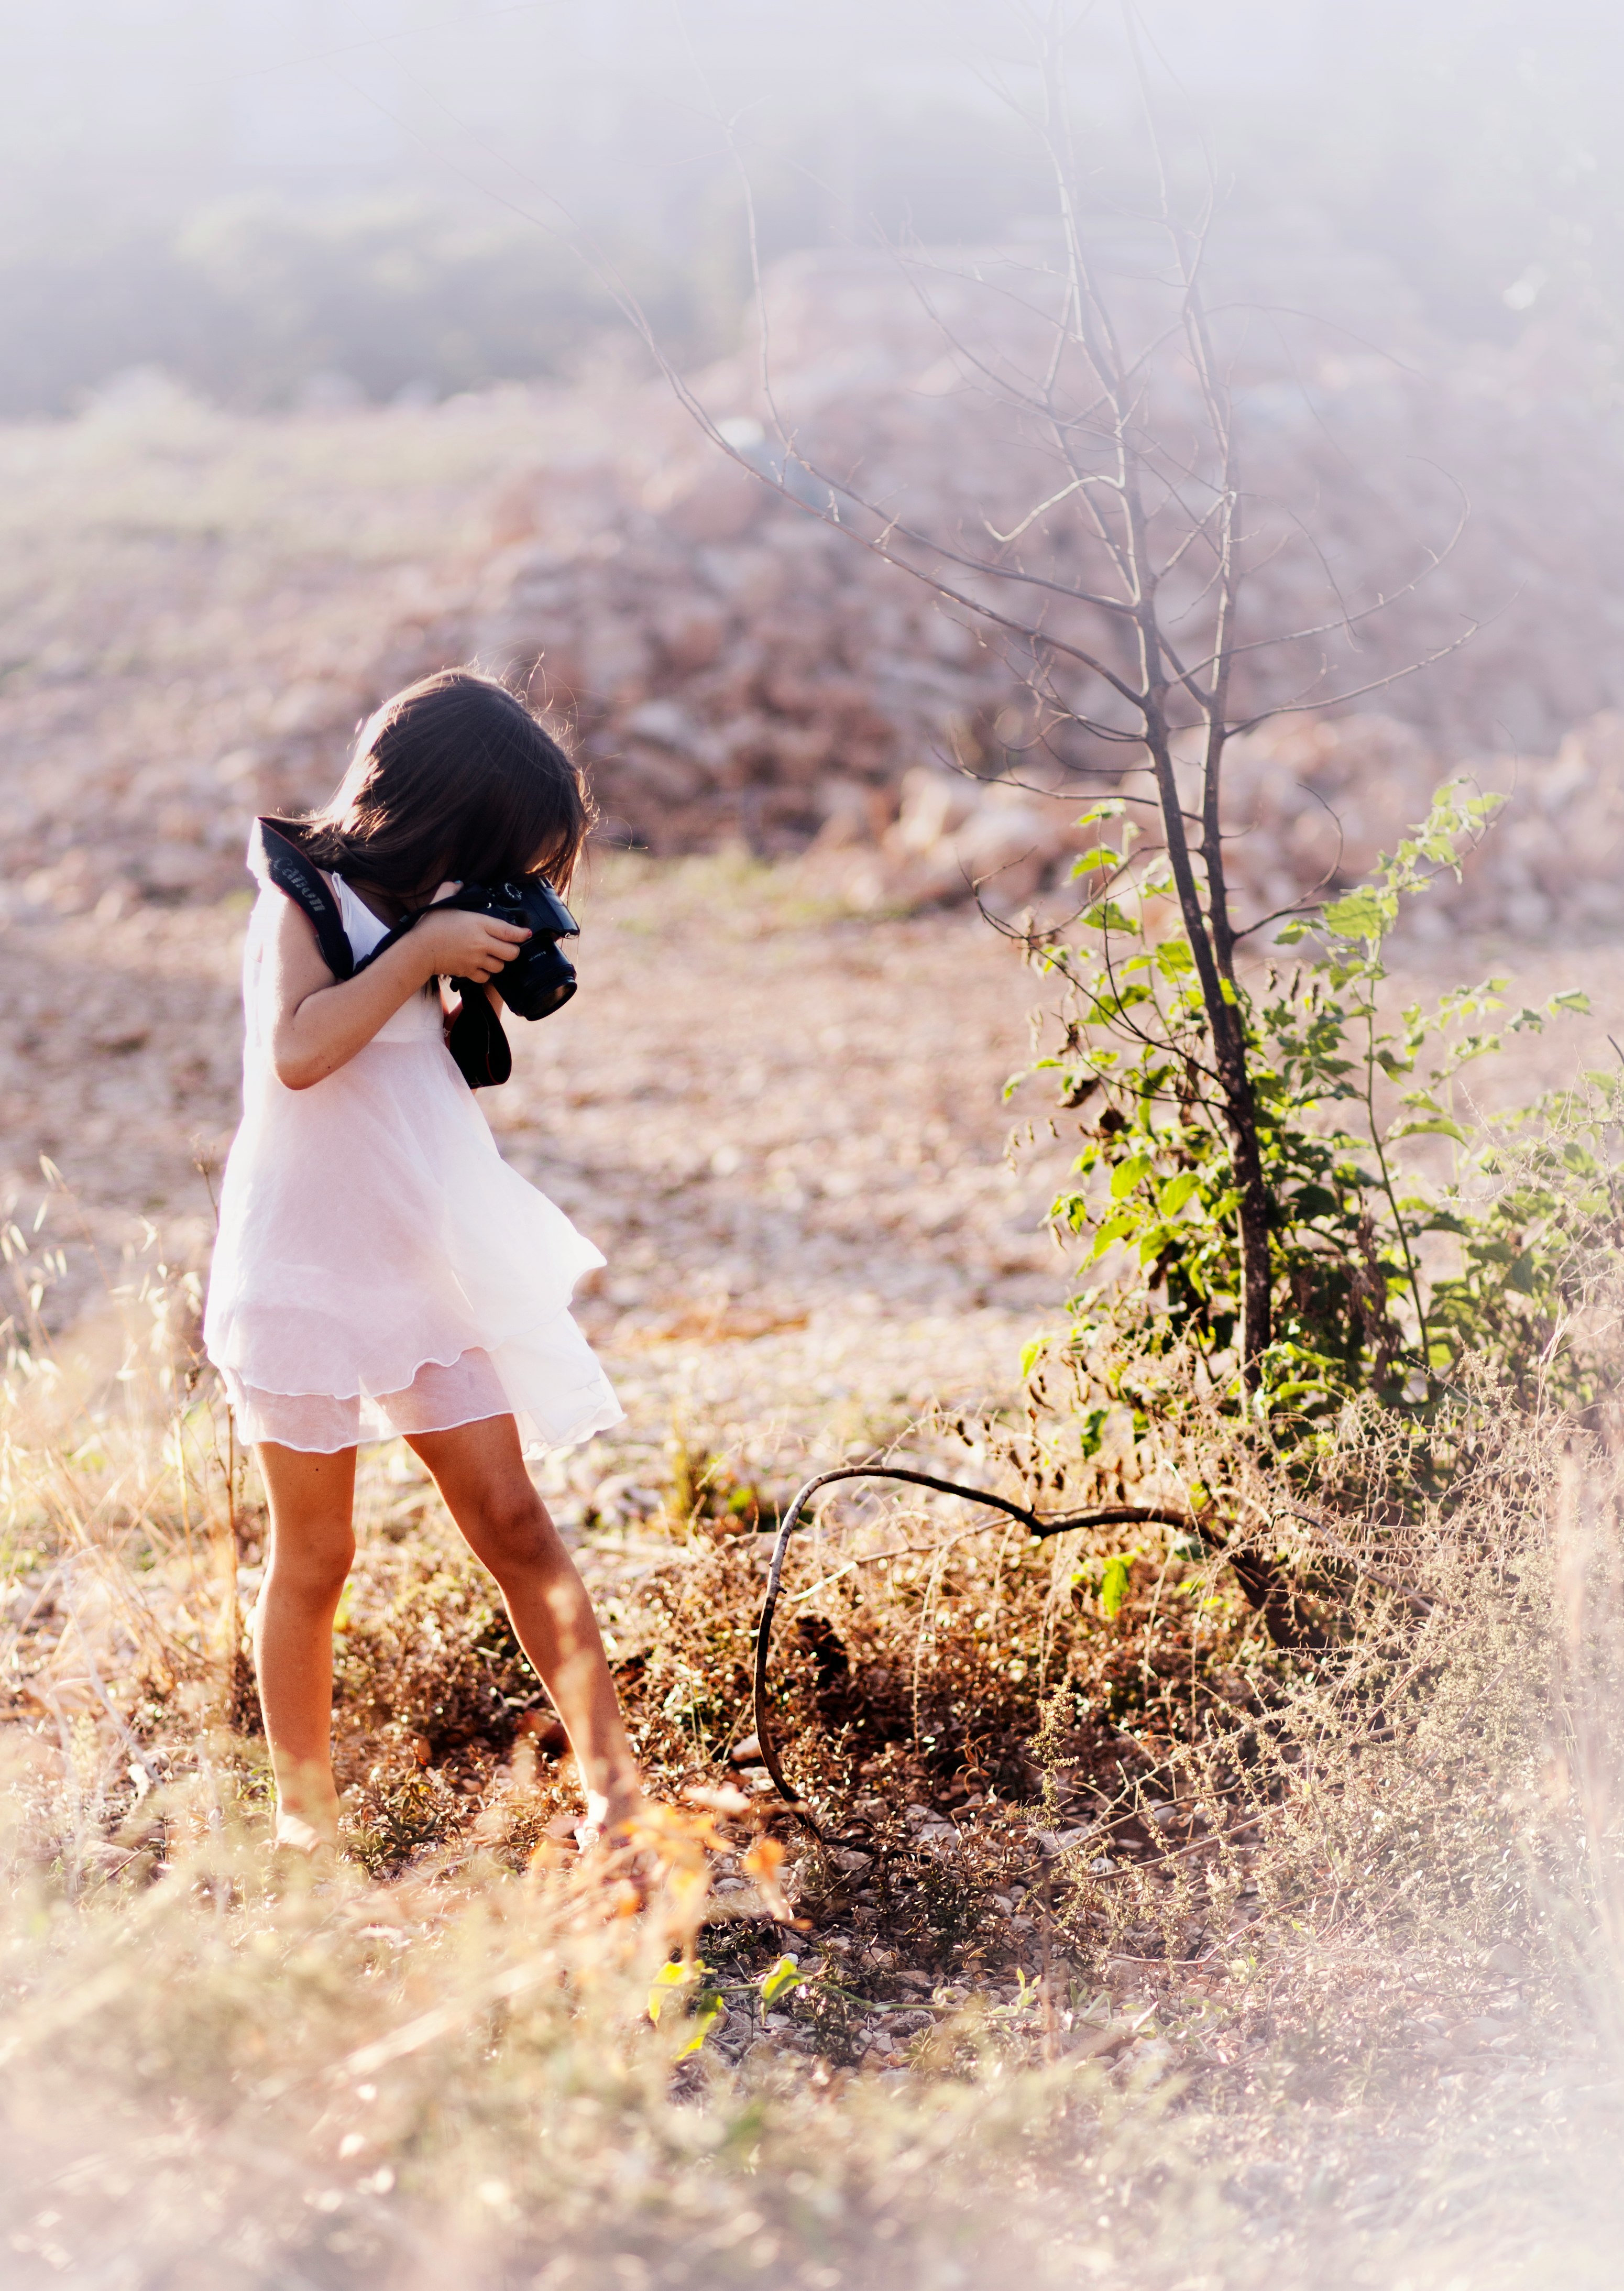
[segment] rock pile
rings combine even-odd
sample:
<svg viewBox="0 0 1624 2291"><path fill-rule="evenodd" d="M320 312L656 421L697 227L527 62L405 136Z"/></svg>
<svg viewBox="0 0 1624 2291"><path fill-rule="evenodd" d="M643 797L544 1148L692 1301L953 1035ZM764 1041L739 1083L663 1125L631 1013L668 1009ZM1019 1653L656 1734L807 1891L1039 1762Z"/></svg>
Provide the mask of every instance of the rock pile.
<svg viewBox="0 0 1624 2291"><path fill-rule="evenodd" d="M1245 921L1254 921L1319 890L1338 891L1355 884L1426 816L1435 788L1463 768L1400 720L1370 712L1331 719L1288 715L1233 743L1227 756L1224 816L1227 868ZM1490 755L1467 773L1483 792L1498 792L1507 800L1456 878L1445 872L1404 912L1407 924L1424 936L1499 928L1539 937L1557 928L1608 931L1624 917L1624 715L1609 710L1572 731L1549 760Z"/></svg>
<svg viewBox="0 0 1624 2291"><path fill-rule="evenodd" d="M668 852L741 840L766 856L808 854L821 885L873 912L980 896L1008 912L1059 888L1080 843L1081 798L1118 786L1136 752L1085 734L1067 714L1099 711L1099 683L987 615L1060 623L1053 591L1012 590L984 563L1055 485L1053 459L943 334L984 345L1008 377L1033 372L1044 314L1020 305L1020 248L984 262L979 281L931 273L927 303L884 257L798 255L769 276L763 301L771 390L752 351L692 382L731 460L661 382L515 391L432 410L247 422L173 396L0 440L0 454L35 578L16 587L0 703L0 912L87 913L208 901L242 888L241 850L253 812L308 806L331 791L358 720L409 678L470 654L531 679L577 726L604 809L623 835ZM1467 355L1426 338L1380 269L1271 241L1253 266L1297 303L1330 303L1355 334L1403 337L1403 368L1333 343L1299 359L1289 388L1265 359L1239 374L1246 484L1262 518L1271 500L1312 521L1323 559L1297 542L1255 568L1250 635L1314 621L1328 580L1353 601L1395 585L1455 517L1449 467L1474 505L1461 546L1394 610L1244 661L1234 703L1260 724L1230 752L1227 806L1234 874L1249 916L1357 877L1425 811L1435 783L1463 769L1515 796L1462 885L1417 904L1431 927L1612 928L1624 786L1624 661L1613 625L1624 583L1624 466L1577 353L1551 340ZM1071 512L1031 522L1028 567L1092 579L1086 532ZM1447 647L1472 614L1490 615L1476 639L1421 675L1389 680L1409 659ZM205 531L176 467L242 518ZM1176 366L1154 408L1170 437L1193 411ZM1304 691L1345 693L1327 715L1302 712Z"/></svg>
<svg viewBox="0 0 1624 2291"><path fill-rule="evenodd" d="M939 282L932 313L883 257L796 256L769 277L764 300L772 393L753 358L726 362L693 386L737 459L730 462L657 383L628 405L623 450L518 471L494 504L494 551L463 622L470 650L527 675L577 723L606 813L638 840L674 851L740 836L762 855L861 847L849 869L858 902L908 905L961 896L991 877L1005 906L1031 896L1077 848L1076 806L1045 791L1106 786L1120 755L1056 720L1081 689L1034 692L1030 653L973 609L1009 607L995 579L953 561L987 554L987 529L1031 508L1050 466L990 403L942 332L985 326L989 305L961 280ZM1462 768L1519 795L1463 891L1432 903L1435 915L1546 928L1572 883L1585 920L1608 920L1612 825L1620 759L1611 711L1624 706L1608 598L1624 591L1624 461L1550 343L1445 360L1366 265L1355 282L1370 309L1387 302L1421 368L1328 350L1290 389L1258 374L1241 391L1250 483L1260 497L1316 507L1323 577L1355 599L1390 589L1450 529L1458 480L1474 510L1459 545L1397 609L1248 663L1244 706L1278 706L1306 688L1355 695L1327 719L1290 713L1236 744L1230 768L1238 872L1261 907L1288 904L1322 878L1351 881L1425 809L1434 784ZM1284 551L1252 583L1258 631L1312 621L1322 602L1291 587L1305 561ZM821 508L873 535L842 486L896 518L887 538L917 570L953 582L969 602L957 603L807 510ZM1426 673L1386 683L1418 656L1445 651L1475 616L1488 625ZM1037 321L1017 313L993 350L1017 365ZM1586 832L1584 868L1565 877L1555 847L1568 832Z"/></svg>
<svg viewBox="0 0 1624 2291"><path fill-rule="evenodd" d="M1237 922L1249 928L1304 900L1351 888L1427 815L1435 789L1461 770L1407 724L1366 712L1337 719L1288 714L1232 743L1227 754L1223 812L1227 878ZM1481 792L1500 793L1507 801L1455 877L1445 872L1403 913L1404 925L1424 937L1498 929L1537 938L1558 929L1608 934L1624 924L1624 712L1603 711L1568 735L1551 759L1487 758L1468 775ZM1077 825L1089 797L996 782L987 785L935 768L916 768L903 779L898 818L847 872L847 893L857 907L905 909L976 896L1003 915L1064 889L1075 857L1098 831ZM1123 779L1145 852L1162 840L1148 773ZM1188 808L1194 808L1199 768L1192 760L1183 767Z"/></svg>
<svg viewBox="0 0 1624 2291"><path fill-rule="evenodd" d="M1013 696L1008 667L970 622L845 537L776 498L754 477L685 438L685 451L637 486L635 469L535 472L498 504L501 530L527 518L533 530L508 546L488 568L469 634L478 657L527 672L539 661L533 685L579 722L603 808L656 849L697 848L735 834L765 855L798 850L822 831L832 840L872 840L892 819L904 775L926 760L978 764ZM766 454L761 431L740 419L728 425L748 449Z"/></svg>

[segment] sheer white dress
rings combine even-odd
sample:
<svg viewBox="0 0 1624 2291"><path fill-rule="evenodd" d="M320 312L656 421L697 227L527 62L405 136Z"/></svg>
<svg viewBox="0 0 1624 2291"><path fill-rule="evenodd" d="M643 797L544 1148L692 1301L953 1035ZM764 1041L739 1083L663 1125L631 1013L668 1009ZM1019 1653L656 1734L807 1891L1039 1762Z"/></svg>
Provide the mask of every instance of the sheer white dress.
<svg viewBox="0 0 1624 2291"><path fill-rule="evenodd" d="M325 1452L398 1434L427 1432L511 1412L526 1437L548 1448L571 1447L619 1419L623 1411L567 1307L577 1280L605 1259L559 1209L502 1162L485 1116L446 1048L438 994L415 994L344 1067L301 1092L280 1084L271 1065L269 942L285 894L265 887L251 920L245 957L244 1116L228 1161L205 1323L205 1348L226 1383L240 1438ZM340 878L332 878L345 929L358 961L387 929Z"/></svg>

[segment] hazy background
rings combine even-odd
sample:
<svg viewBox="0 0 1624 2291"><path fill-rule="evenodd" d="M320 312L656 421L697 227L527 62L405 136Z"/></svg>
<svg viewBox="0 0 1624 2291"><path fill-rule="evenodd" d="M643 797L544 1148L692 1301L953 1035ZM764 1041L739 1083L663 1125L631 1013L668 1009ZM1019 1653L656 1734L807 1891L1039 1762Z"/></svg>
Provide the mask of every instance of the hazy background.
<svg viewBox="0 0 1624 2291"><path fill-rule="evenodd" d="M675 349L694 358L730 348L750 277L737 160L749 165L764 256L911 233L930 242L994 237L1047 203L1033 156L999 89L1026 99L1033 12L1011 1L547 0L530 5L396 0L60 0L44 6L0 9L0 414L61 414L122 369L158 364L200 391L240 406L441 396L496 380L571 372L612 312L600 274L606 265L639 296ZM1391 264L1431 325L1463 342L1504 342L1558 314L1611 348L1621 305L1616 106L1624 44L1617 10L1584 0L1442 0L1347 7L1328 0L1146 0L1147 32L1191 100L1183 143L1199 120L1227 188L1232 220L1309 214L1346 246ZM1074 92L1094 138L1102 199L1138 109L1111 5L1075 9Z"/></svg>

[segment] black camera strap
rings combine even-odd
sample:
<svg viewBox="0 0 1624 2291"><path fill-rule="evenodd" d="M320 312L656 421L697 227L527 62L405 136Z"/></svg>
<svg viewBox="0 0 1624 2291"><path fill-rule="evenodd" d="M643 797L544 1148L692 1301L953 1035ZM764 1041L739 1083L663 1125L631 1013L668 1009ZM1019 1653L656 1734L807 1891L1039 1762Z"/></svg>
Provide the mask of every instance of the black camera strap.
<svg viewBox="0 0 1624 2291"><path fill-rule="evenodd" d="M358 968L336 898L320 871L306 856L279 823L262 817L256 819L249 841L248 866L256 880L278 888L304 912L313 926L323 961L340 982L354 975Z"/></svg>
<svg viewBox="0 0 1624 2291"><path fill-rule="evenodd" d="M260 816L251 834L248 855L249 870L260 882L274 886L295 903L311 921L324 962L341 983L358 974L404 936L420 918L414 913L392 928L369 953L357 961L343 925L340 906L324 875L288 832L291 824ZM502 1085L511 1077L511 1054L499 1015L480 985L456 978L462 1005L449 1031L446 1047L471 1089Z"/></svg>

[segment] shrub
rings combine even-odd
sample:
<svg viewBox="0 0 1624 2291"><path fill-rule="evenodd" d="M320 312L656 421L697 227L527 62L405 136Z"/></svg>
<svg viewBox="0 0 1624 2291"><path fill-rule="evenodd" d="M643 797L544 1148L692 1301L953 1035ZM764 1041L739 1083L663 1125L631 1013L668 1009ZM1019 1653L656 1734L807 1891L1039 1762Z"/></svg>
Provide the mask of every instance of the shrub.
<svg viewBox="0 0 1624 2291"><path fill-rule="evenodd" d="M1557 994L1540 1010L1508 1007L1504 977L1390 1013L1385 946L1404 899L1422 894L1493 808L1456 783L1441 789L1428 820L1362 888L1280 932L1280 944L1301 951L1291 970L1271 969L1256 993L1237 984L1269 1212L1272 1339L1255 1363L1255 1390L1243 1393L1238 1355L1242 1271L1230 1128L1210 1082L1206 1011L1181 921L1162 935L1164 872L1154 864L1121 890L1132 862L1127 841L1090 853L1081 867L1106 870L1107 886L1085 910L1080 946L1039 945L1036 960L1067 984L1064 1048L1039 1063L1059 1076L1062 1105L1089 1110L1075 1184L1055 1202L1057 1221L1090 1237L1090 1281L1074 1298L1071 1352L1100 1359L1093 1437L1147 1375L1166 1405L1180 1379L1156 1376L1154 1363L1184 1358L1189 1390L1217 1390L1280 1451L1315 1439L1349 1400L1367 1392L1424 1426L1468 1361L1490 1361L1521 1403L1540 1395L1582 1411L1597 1399L1604 1376L1586 1306L1620 1245L1620 1081L1602 1073L1500 1121L1475 1117L1458 1088L1462 1071L1515 1035L1588 1006L1582 993ZM1432 1178L1413 1141L1438 1139L1457 1148L1451 1174Z"/></svg>

